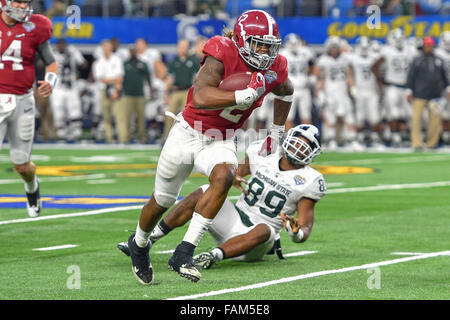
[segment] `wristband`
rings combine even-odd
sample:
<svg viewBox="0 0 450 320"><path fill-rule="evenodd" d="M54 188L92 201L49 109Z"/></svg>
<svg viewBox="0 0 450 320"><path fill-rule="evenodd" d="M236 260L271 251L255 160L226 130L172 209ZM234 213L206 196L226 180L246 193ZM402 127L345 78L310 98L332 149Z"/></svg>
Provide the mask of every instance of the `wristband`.
<svg viewBox="0 0 450 320"><path fill-rule="evenodd" d="M44 80L50 84L52 88L54 88L57 82L58 78L57 74L52 72L49 72L45 74L45 76Z"/></svg>
<svg viewBox="0 0 450 320"><path fill-rule="evenodd" d="M247 89L240 90L236 90L235 93L235 100L237 105L251 105L255 100L256 91L255 90L251 88L247 88Z"/></svg>
<svg viewBox="0 0 450 320"><path fill-rule="evenodd" d="M304 236L304 233L302 229L300 228L298 232L294 234L295 233L289 234L290 238L291 241L297 243L301 242Z"/></svg>
<svg viewBox="0 0 450 320"><path fill-rule="evenodd" d="M272 123L269 129L269 134L274 138L278 138L278 140L281 140L285 132L285 125L277 125Z"/></svg>
<svg viewBox="0 0 450 320"><path fill-rule="evenodd" d="M297 233L294 233L289 222L289 220L286 224L285 228L289 235L291 241L297 243L301 242L304 236L304 233L302 229L300 227Z"/></svg>
<svg viewBox="0 0 450 320"><path fill-rule="evenodd" d="M286 102L292 102L293 100L293 95L287 95L283 96L275 96L275 99L280 100Z"/></svg>

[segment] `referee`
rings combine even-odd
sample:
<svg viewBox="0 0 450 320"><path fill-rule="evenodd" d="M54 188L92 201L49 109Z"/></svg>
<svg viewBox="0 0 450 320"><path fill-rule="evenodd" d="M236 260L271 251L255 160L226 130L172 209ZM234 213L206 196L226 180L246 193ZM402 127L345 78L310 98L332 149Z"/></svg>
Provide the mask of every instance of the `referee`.
<svg viewBox="0 0 450 320"><path fill-rule="evenodd" d="M434 54L435 40L431 37L425 37L423 40L423 46L422 51L413 61L410 67L407 80L407 88L409 89L408 100L412 104L413 110L411 129L411 147L417 150L423 149L422 126L422 117L424 109L428 109L428 123L426 144L426 148L432 149L437 146L442 128L441 112L436 103L443 95L449 84L447 77L443 60ZM449 95L449 89L446 94Z"/></svg>

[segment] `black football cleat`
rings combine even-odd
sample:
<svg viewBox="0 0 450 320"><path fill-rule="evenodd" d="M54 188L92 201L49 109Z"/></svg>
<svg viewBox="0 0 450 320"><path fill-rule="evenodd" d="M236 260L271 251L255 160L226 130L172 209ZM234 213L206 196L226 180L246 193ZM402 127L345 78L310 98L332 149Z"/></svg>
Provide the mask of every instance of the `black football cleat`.
<svg viewBox="0 0 450 320"><path fill-rule="evenodd" d="M192 254L194 250L189 248L186 248L186 244L193 246L189 243L183 241L182 243L178 245L175 251L170 259L169 258L168 264L168 268L176 272L182 277L186 278L194 282L199 281L201 277L201 273L199 272L194 264Z"/></svg>
<svg viewBox="0 0 450 320"><path fill-rule="evenodd" d="M128 243L126 242L121 242L117 244L117 249L121 252L127 256L130 256L130 251L128 245Z"/></svg>
<svg viewBox="0 0 450 320"><path fill-rule="evenodd" d="M150 243L144 248L140 248L136 243L134 238L135 234L133 233L128 240L128 247L130 255L132 262L132 271L137 280L143 285L151 285L153 282L153 269L150 260L149 252L150 248Z"/></svg>
<svg viewBox="0 0 450 320"><path fill-rule="evenodd" d="M26 192L27 200L27 210L29 217L34 218L38 217L40 214L41 207L41 203L39 187L39 183L38 181L38 186L35 192L31 193Z"/></svg>

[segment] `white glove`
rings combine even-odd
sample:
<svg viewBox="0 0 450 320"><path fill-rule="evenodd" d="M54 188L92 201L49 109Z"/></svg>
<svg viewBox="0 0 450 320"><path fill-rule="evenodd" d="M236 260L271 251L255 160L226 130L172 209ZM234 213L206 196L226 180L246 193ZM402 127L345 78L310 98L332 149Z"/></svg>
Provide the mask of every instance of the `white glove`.
<svg viewBox="0 0 450 320"><path fill-rule="evenodd" d="M264 94L265 90L265 79L262 74L258 72L253 72L250 82L247 88L242 90L236 90L235 95L236 105L245 105L250 106Z"/></svg>

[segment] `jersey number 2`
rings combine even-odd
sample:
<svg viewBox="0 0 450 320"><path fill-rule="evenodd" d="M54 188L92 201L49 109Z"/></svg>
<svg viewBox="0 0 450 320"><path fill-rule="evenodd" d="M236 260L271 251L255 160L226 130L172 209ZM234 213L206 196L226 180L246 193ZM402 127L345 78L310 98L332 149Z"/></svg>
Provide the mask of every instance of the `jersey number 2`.
<svg viewBox="0 0 450 320"><path fill-rule="evenodd" d="M22 66L23 59L21 55L22 49L22 42L19 40L13 40L10 45L0 57L0 70L3 70L5 66L3 62L8 61L13 61L12 68L15 71L19 71L23 70L23 64ZM1 38L0 40L0 49L1 47Z"/></svg>

